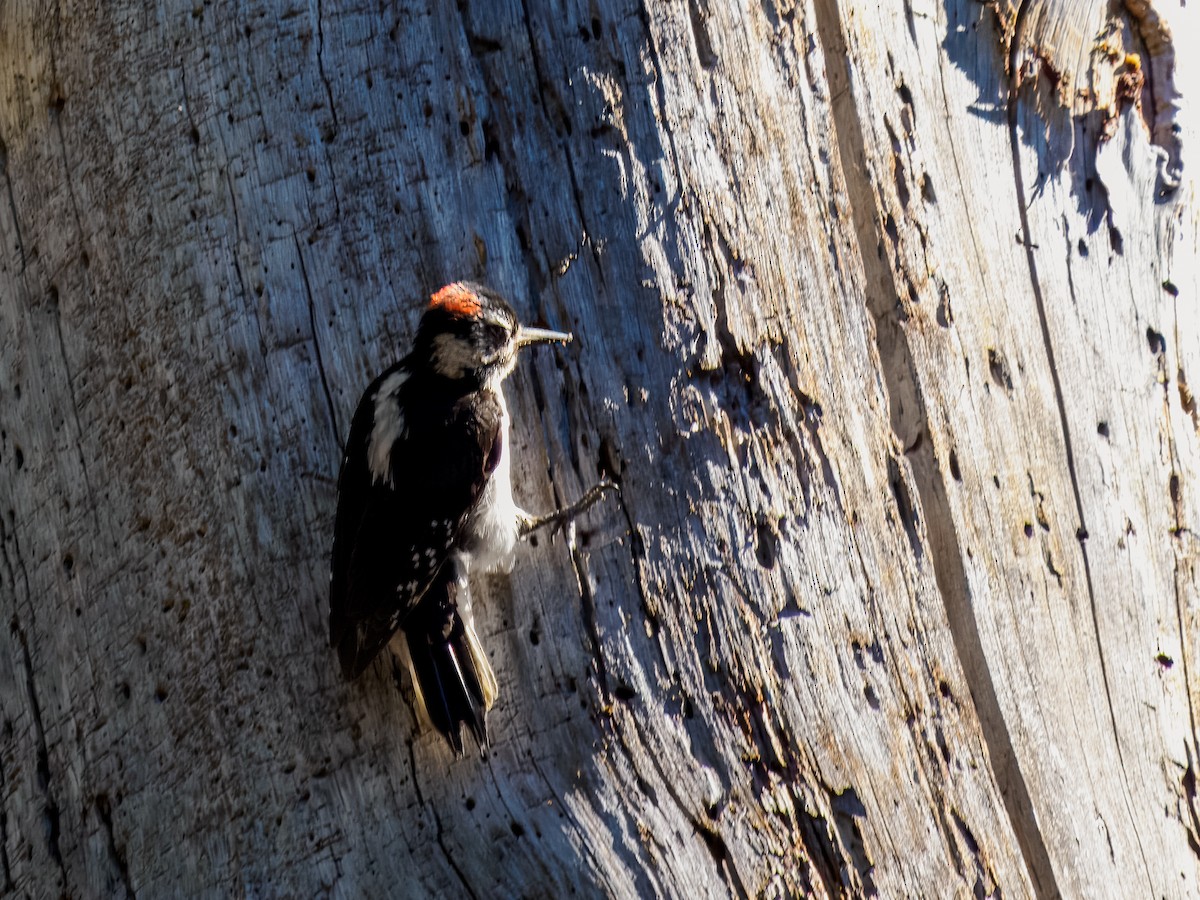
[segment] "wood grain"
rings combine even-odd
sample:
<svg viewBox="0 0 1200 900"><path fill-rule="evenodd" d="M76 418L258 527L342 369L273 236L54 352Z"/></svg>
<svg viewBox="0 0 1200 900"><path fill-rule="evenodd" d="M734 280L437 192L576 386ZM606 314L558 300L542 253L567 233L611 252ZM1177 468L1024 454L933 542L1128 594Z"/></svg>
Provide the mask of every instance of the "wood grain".
<svg viewBox="0 0 1200 900"><path fill-rule="evenodd" d="M1192 897L1200 890L1198 513L1200 350L1191 60L1174 50L1196 30L1194 9L1050 2L647 4L272 2L54 4L0 4L0 605L11 627L0 630L0 885L28 896L983 896ZM506 294L527 322L574 331L572 345L530 357L509 383L517 502L536 513L570 502L606 474L622 489L581 520L575 542L530 540L512 573L475 585L478 630L500 680L489 758L454 761L439 735L421 731L387 661L347 685L325 640L326 586L340 441L363 386L406 349L424 297L454 278L482 279Z"/></svg>

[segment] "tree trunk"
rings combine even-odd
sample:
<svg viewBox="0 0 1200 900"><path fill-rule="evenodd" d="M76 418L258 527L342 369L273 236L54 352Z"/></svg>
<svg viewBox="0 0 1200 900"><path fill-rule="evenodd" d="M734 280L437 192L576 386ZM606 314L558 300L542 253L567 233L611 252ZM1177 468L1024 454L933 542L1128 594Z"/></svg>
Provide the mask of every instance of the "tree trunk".
<svg viewBox="0 0 1200 900"><path fill-rule="evenodd" d="M0 878L5 892L35 896L819 896L1194 897L1200 895L1197 710L1200 705L1200 411L1200 271L1193 175L1195 120L1177 91L1200 83L1196 61L1173 50L1196 32L1195 9L1041 0L765 3L314 3L70 4L0 1L0 601ZM585 516L574 539L525 545L511 574L475 584L478 629L500 681L489 756L455 761L437 733L421 732L390 657L345 684L325 640L327 570L341 437L362 388L406 349L423 302L441 283L469 276L503 291L524 319L575 331L575 344L529 357L510 381L517 502L537 513L570 501L606 473L622 492Z"/></svg>

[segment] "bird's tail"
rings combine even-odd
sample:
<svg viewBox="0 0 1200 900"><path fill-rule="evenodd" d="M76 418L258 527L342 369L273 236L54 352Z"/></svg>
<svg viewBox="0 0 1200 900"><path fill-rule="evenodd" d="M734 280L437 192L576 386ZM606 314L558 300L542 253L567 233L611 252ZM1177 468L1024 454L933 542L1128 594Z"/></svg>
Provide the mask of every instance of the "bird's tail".
<svg viewBox="0 0 1200 900"><path fill-rule="evenodd" d="M486 713L492 706L498 693L496 678L473 629L468 583L464 566L456 557L446 563L436 579L404 624L408 661L414 687L418 712L443 734L458 758L465 752L460 727L466 723L483 754L487 747Z"/></svg>

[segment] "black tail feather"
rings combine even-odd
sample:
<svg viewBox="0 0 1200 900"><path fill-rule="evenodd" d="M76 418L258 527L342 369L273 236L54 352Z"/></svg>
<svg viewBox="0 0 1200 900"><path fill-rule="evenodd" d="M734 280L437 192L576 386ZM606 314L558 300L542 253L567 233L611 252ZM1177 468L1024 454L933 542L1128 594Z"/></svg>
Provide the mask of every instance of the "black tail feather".
<svg viewBox="0 0 1200 900"><path fill-rule="evenodd" d="M432 723L446 738L457 757L464 755L461 725L468 726L482 753L489 747L485 714L495 698L495 678L479 647L469 620L469 604L467 580L452 560L444 566L442 572L405 623L404 628L418 702Z"/></svg>

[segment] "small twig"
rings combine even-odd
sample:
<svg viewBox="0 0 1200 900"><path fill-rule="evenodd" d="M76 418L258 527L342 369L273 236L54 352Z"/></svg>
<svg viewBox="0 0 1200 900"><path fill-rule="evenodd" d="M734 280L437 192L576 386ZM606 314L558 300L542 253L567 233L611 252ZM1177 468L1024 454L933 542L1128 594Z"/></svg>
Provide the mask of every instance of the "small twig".
<svg viewBox="0 0 1200 900"><path fill-rule="evenodd" d="M594 486L583 495L576 503L543 516L538 517L528 516L520 525L520 537L524 538L541 528L554 525L561 525L572 520L597 503L607 491L616 491L620 488L613 482L605 479Z"/></svg>

